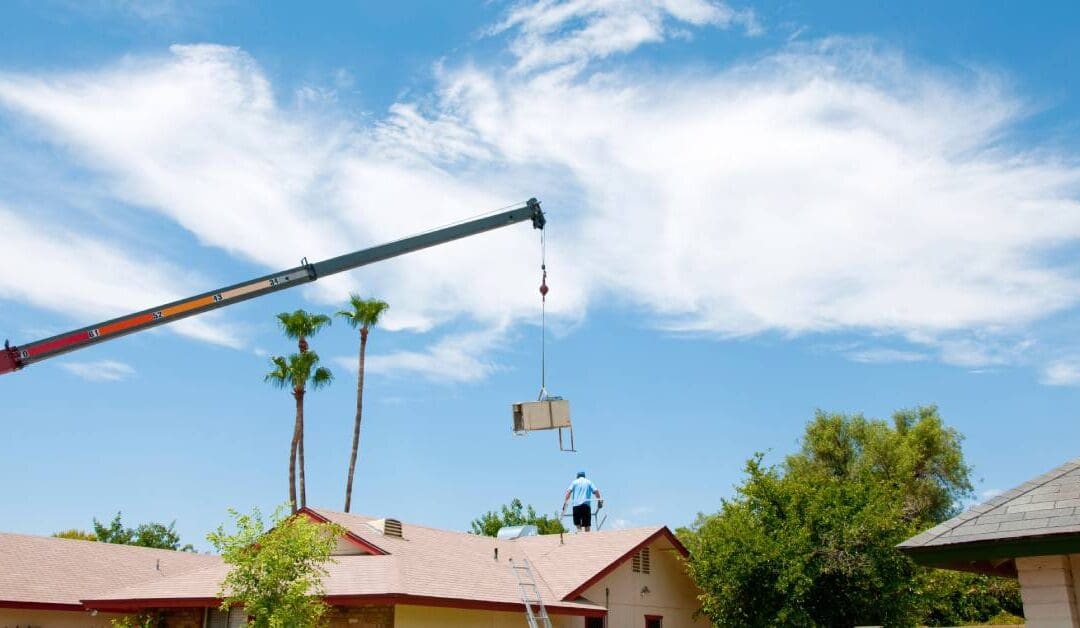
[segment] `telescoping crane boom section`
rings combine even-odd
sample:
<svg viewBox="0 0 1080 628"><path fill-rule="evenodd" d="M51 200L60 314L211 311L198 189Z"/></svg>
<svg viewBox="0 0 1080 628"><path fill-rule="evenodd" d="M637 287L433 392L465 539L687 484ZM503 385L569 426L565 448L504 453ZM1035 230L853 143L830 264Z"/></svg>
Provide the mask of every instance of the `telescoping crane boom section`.
<svg viewBox="0 0 1080 628"><path fill-rule="evenodd" d="M534 228L543 229L546 221L539 202L534 198L513 209L441 228L396 241L314 263L303 262L300 266L222 288L23 345L11 346L6 342L0 353L0 374L10 372L54 356L142 330L310 282L319 278L530 219Z"/></svg>

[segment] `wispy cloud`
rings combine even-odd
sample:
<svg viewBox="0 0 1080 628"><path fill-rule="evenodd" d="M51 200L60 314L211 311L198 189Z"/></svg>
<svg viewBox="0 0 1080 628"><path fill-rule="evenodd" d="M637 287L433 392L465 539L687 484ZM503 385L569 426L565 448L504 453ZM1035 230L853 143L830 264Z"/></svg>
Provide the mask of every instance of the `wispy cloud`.
<svg viewBox="0 0 1080 628"><path fill-rule="evenodd" d="M464 383L482 380L501 368L498 364L486 358L506 336L502 329L447 336L435 342L423 351L401 351L384 354L373 354L366 357L365 371L372 374L391 375L416 374L435 382L450 383ZM355 356L334 358L334 363L355 373L359 367Z"/></svg>
<svg viewBox="0 0 1080 628"><path fill-rule="evenodd" d="M497 28L508 41L508 54L488 65L441 63L435 93L398 104L369 126L325 108L283 107L257 61L235 47L175 46L165 55L123 61L94 71L56 75L0 74L0 106L16 112L83 166L94 170L116 198L171 220L207 245L272 268L399 237L536 194L551 212L548 252L553 286L548 313L563 320L583 317L590 303L600 301L642 308L657 325L723 336L849 332L911 341L912 351L969 367L1012 362L1030 349L1028 326L1051 314L1074 308L1080 299L1080 280L1046 253L1080 242L1080 168L1077 157L1006 140L1024 119L1027 105L1002 78L984 71L961 75L907 64L902 55L861 41L830 39L787 47L753 61L657 74L621 67L616 56L670 35L672 27L730 27L748 20L723 3L687 2L543 2L517 6ZM385 263L377 274L321 279L308 294L332 302L351 289L378 294L395 305L386 322L390 329L430 330L454 322L488 335L536 316L537 234L515 228ZM494 371L498 345L446 336L423 350L371 356L373 373L412 373L452 381L474 381ZM48 307L63 293L60 285L39 289L5 275L17 297ZM1062 380L1060 366L1047 379Z"/></svg>
<svg viewBox="0 0 1080 628"><path fill-rule="evenodd" d="M8 241L0 250L0 266L12 270L0 274L0 293L49 310L82 317L78 324L86 324L170 301L205 288L207 281L177 267L126 250L117 243L101 240L23 216L0 205L0 231ZM176 333L216 344L235 347L240 344L236 329L213 315L178 322L166 328Z"/></svg>
<svg viewBox="0 0 1080 628"><path fill-rule="evenodd" d="M593 60L631 51L644 44L661 42L679 32L677 25L728 27L741 24L749 34L758 34L763 29L750 9L735 10L726 3L712 0L542 0L534 3L524 3L513 9L503 21L491 30L493 35L513 29L515 35L509 48L517 58L516 71L528 71L567 65L582 67Z"/></svg>
<svg viewBox="0 0 1080 628"><path fill-rule="evenodd" d="M111 360L99 360L101 361L77 362L63 362L58 365L65 370L85 380L93 382L113 382L128 379L135 375L135 370L127 364Z"/></svg>
<svg viewBox="0 0 1080 628"><path fill-rule="evenodd" d="M1047 365L1043 370L1041 380L1043 384L1054 386L1080 386L1080 361L1074 360L1056 360Z"/></svg>
<svg viewBox="0 0 1080 628"><path fill-rule="evenodd" d="M879 364L877 363L919 362L927 360L928 356L926 354L915 351L886 348L868 348L852 350L847 353L848 358L856 362Z"/></svg>

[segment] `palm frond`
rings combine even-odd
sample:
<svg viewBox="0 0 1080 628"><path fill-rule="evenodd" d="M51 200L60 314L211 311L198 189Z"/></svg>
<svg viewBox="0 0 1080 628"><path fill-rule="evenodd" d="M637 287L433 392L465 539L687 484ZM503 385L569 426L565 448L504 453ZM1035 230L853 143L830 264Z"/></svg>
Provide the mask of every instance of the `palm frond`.
<svg viewBox="0 0 1080 628"><path fill-rule="evenodd" d="M332 318L324 314L312 314L302 309L298 309L293 312L283 312L276 315L281 330L287 338L294 339L310 337L316 334L323 328L333 323Z"/></svg>
<svg viewBox="0 0 1080 628"><path fill-rule="evenodd" d="M382 315L389 307L388 303L377 298L365 299L358 294L351 293L349 303L351 310L341 310L336 314L344 319L353 327L361 326L367 328L376 326Z"/></svg>
<svg viewBox="0 0 1080 628"><path fill-rule="evenodd" d="M284 357L278 356L274 356L270 358L273 369L265 375L264 382L268 383L278 388L283 388L292 381L289 364Z"/></svg>
<svg viewBox="0 0 1080 628"><path fill-rule="evenodd" d="M310 380L312 389L316 390L324 387L328 385L333 381L334 377L331 371L325 367L318 367L312 375Z"/></svg>

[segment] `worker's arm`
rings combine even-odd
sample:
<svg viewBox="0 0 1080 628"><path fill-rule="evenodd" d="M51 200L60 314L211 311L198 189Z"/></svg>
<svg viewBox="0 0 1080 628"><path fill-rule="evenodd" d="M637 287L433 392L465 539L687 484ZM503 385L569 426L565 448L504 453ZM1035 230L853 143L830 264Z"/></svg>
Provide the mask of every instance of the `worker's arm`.
<svg viewBox="0 0 1080 628"><path fill-rule="evenodd" d="M562 507L562 511L565 512L568 503L571 495L571 491L567 490L564 497L564 501Z"/></svg>
<svg viewBox="0 0 1080 628"><path fill-rule="evenodd" d="M594 487L594 492L596 496L598 508L603 506L603 499L600 491Z"/></svg>

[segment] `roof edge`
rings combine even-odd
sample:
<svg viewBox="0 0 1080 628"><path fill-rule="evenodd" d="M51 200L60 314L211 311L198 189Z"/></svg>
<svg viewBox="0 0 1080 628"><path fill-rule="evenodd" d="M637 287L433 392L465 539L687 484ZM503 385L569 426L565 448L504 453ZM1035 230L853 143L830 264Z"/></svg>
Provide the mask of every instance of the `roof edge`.
<svg viewBox="0 0 1080 628"><path fill-rule="evenodd" d="M570 601L582 595L584 591L610 573L641 549L661 537L666 538L685 558L689 558L689 551L684 545L667 526L663 526L643 540L589 578L562 598L565 601Z"/></svg>
<svg viewBox="0 0 1080 628"><path fill-rule="evenodd" d="M523 604L516 602L508 602L426 596L398 593L354 595L327 595L322 598L327 604L343 606L402 605L428 606L477 610L489 610L513 612L520 612ZM131 599L83 600L82 606L74 605L70 610L95 610L105 612L126 612L151 608L189 608L218 607L222 601L218 598L194 597L192 598L135 598ZM544 604L549 613L587 617L604 617L608 612L602 607L588 608L555 602Z"/></svg>
<svg viewBox="0 0 1080 628"><path fill-rule="evenodd" d="M86 610L82 604L39 602L12 600L0 600L0 608L30 610L47 610L70 611L82 611Z"/></svg>
<svg viewBox="0 0 1080 628"><path fill-rule="evenodd" d="M897 546L899 550L918 564L928 566L941 566L962 561L974 561L1017 558L1016 557L1080 553L1080 532L1066 534L1017 537L1013 538L984 540L959 544L928 546Z"/></svg>

